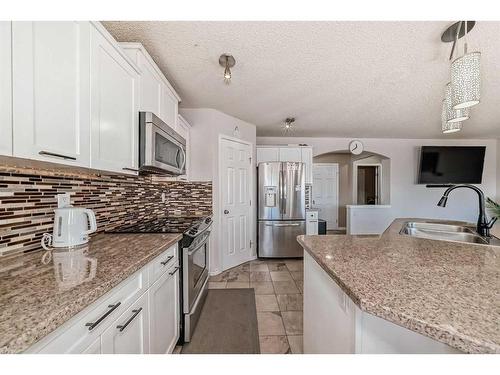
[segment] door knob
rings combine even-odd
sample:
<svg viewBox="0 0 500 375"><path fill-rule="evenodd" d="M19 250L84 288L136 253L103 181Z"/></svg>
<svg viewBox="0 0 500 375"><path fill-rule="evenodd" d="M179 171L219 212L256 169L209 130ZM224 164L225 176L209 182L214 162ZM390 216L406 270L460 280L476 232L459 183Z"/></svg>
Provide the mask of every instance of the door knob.
<svg viewBox="0 0 500 375"><path fill-rule="evenodd" d="M225 209L224 212L224 214L229 214L229 210Z"/></svg>

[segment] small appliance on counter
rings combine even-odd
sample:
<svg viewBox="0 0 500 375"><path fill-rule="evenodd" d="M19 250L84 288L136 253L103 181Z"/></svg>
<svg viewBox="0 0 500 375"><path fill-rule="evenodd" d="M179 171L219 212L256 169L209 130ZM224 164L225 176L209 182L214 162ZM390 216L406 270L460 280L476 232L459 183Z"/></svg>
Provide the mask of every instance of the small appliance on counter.
<svg viewBox="0 0 500 375"><path fill-rule="evenodd" d="M46 256L53 248L71 248L88 243L90 234L96 232L97 228L96 218L94 212L90 209L72 206L68 204L66 206L55 209L54 225L52 234L44 233L41 242L42 247L49 252L44 255L44 262L50 262L50 255Z"/></svg>

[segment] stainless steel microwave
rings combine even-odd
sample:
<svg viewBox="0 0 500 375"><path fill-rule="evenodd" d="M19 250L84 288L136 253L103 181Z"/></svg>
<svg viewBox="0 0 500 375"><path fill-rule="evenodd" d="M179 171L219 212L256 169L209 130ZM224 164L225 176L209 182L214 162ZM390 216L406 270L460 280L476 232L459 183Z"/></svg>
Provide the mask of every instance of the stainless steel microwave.
<svg viewBox="0 0 500 375"><path fill-rule="evenodd" d="M153 173L169 175L181 175L185 174L186 158L186 140L180 135L154 114L150 112L139 112L139 165L141 173Z"/></svg>

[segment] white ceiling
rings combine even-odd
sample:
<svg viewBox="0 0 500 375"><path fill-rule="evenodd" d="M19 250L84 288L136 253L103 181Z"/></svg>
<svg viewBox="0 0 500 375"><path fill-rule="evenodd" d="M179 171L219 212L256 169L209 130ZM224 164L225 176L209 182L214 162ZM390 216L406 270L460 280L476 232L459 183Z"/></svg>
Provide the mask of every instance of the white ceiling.
<svg viewBox="0 0 500 375"><path fill-rule="evenodd" d="M120 41L141 42L150 53L182 98L182 108L207 107L214 108L256 125L258 136L282 136L281 123L287 117L296 116L296 129L291 136L431 138L444 137L440 131L441 102L445 84L449 76L449 55L452 45L440 43L440 35L451 22L181 22L158 21L154 22L104 22L105 27ZM469 51L479 49L482 53L482 102L472 110L472 118L464 123L464 131L446 137L479 138L500 138L500 22L478 22L469 36ZM228 52L236 58L231 85L225 85L222 76L223 70L218 64L219 55Z"/></svg>

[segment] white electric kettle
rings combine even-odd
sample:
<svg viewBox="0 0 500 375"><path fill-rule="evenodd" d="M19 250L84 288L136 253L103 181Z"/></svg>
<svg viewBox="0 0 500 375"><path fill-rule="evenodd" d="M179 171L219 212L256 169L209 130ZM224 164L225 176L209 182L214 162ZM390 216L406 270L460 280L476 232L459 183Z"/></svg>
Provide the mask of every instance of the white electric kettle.
<svg viewBox="0 0 500 375"><path fill-rule="evenodd" d="M95 213L89 209L69 206L69 207L58 208L54 210L55 214L53 234L45 233L42 239L42 247L47 250L51 250L51 247L59 248L66 247L72 247L84 244L89 241L89 234L94 233L97 228Z"/></svg>

